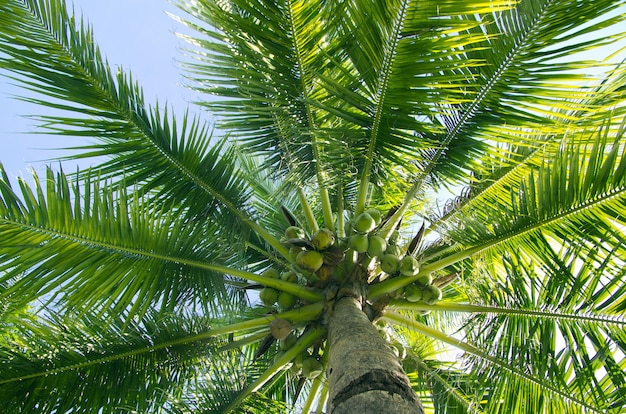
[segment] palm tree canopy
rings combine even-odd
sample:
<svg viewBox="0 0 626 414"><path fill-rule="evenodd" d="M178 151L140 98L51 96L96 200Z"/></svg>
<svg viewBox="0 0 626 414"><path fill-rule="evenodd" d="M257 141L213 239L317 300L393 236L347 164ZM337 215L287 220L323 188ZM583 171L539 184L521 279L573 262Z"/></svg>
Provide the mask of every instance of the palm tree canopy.
<svg viewBox="0 0 626 414"><path fill-rule="evenodd" d="M2 170L0 200L0 403L10 412L273 412L322 410L328 391L324 373L306 375L302 354L327 364L325 325L330 297L351 284L358 284L374 322L397 351L412 386L429 413L622 412L626 407L626 245L626 67L619 61L626 36L624 0L431 1L427 0L263 0L177 1L182 14L175 19L194 30L183 65L189 84L207 98L197 103L214 115L220 130L213 131L202 119L186 114L176 120L167 106L145 103L141 88L130 73L112 70L98 48L89 25L67 11L64 0L4 0L0 2L0 70L24 88L24 100L53 109L56 114L36 117L43 129L61 136L92 137L94 141L66 158L95 158L95 167L72 175L49 169L45 177L14 183ZM388 270L379 254L357 246L358 235L370 241L375 234L385 240L386 253L414 258L420 269ZM295 339L288 347L269 326L272 320L289 320ZM323 258L322 268L308 269L295 255L312 252ZM325 227L335 240L320 248L314 235ZM357 221L366 211L376 223L361 232ZM304 234L284 235L289 226L302 228ZM273 289L278 300L256 299Z"/></svg>

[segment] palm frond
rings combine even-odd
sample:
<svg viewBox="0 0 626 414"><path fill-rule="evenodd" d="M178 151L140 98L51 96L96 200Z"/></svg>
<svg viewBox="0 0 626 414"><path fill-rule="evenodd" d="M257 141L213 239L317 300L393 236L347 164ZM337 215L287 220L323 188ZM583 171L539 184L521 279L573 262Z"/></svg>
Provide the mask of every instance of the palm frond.
<svg viewBox="0 0 626 414"><path fill-rule="evenodd" d="M316 121L304 99L311 91L310 70L320 65L320 55L315 52L323 34L324 2L292 2L283 1L272 4L260 1L231 1L218 4L207 2L178 4L186 13L212 26L207 28L182 20L201 34L203 38L187 38L201 49L190 53L199 62L186 64L198 90L227 98L216 103L208 101L206 105L220 112L224 118L224 128L238 132L249 150L264 155L264 165L272 171L291 172L305 181L317 175L316 140L311 131Z"/></svg>
<svg viewBox="0 0 626 414"><path fill-rule="evenodd" d="M621 244L623 219L625 162L623 152L623 126L616 130L607 125L595 132L593 144L564 143L558 152L549 154L549 159L543 157L542 164L532 169L522 181L507 188L508 196L502 197L502 192L497 196L474 206L470 212L459 217L459 221L449 220L450 230L444 234L456 243L447 249L435 248L432 257L426 253L425 262L433 262L432 269L449 265L457 259L479 253L513 251L520 245L524 248L524 253L543 261L541 237L562 244L574 244L587 247L581 254L589 253L603 239L607 245L601 250L608 251L614 248L623 254ZM486 243L479 247L471 239ZM448 256L440 261L436 260L437 256Z"/></svg>
<svg viewBox="0 0 626 414"><path fill-rule="evenodd" d="M107 412L133 411L146 412L161 408L170 396L180 396L203 367L212 365L220 342L206 340L189 344L179 343L186 338L209 329L208 320L180 316L148 315L129 324L124 317L110 318L105 322L93 315L74 316L61 316L50 310L41 312L44 316L34 316L30 323L12 325L11 336L3 335L0 341L0 354L2 368L0 375L0 398L5 412L43 412L90 411L96 406Z"/></svg>
<svg viewBox="0 0 626 414"><path fill-rule="evenodd" d="M180 123L165 109L147 107L144 101L142 90L129 74L120 71L113 73L96 45L91 28L68 14L63 0L30 0L5 2L2 6L0 49L4 56L0 61L0 68L14 74L14 80L36 95L21 99L57 110L60 114L35 117L47 131L63 136L93 137L97 142L92 145L72 148L80 152L66 158L73 159L92 157L103 161L95 167L101 178L136 186L146 195L153 189L152 200L169 203L191 218L202 219L211 218L224 224L224 231L232 229L235 234L248 220L245 202L250 196L234 168L232 151L223 141L214 145L210 129L200 121L184 114ZM126 180L120 179L122 172Z"/></svg>
<svg viewBox="0 0 626 414"><path fill-rule="evenodd" d="M213 262L237 267L236 254L223 247L229 244L216 237L218 225L209 226L203 223L191 223L166 208L150 208L136 196L128 196L124 188L103 187L97 182L71 183L61 172L56 175L48 169L45 188L34 174L35 189L31 189L24 181L20 181L21 197L12 189L7 177L0 181L0 222L3 238L0 246L2 281L15 280L3 297L19 291L21 303L27 303L36 298L46 296L48 300L66 308L114 310L121 312L130 307L129 317L143 314L149 309L172 310L185 304L202 303L207 311L212 312L229 303L237 307L237 296L224 285L224 274L201 267L185 265L180 260L200 263Z"/></svg>
<svg viewBox="0 0 626 414"><path fill-rule="evenodd" d="M471 68L466 72L467 80L463 82L466 100L458 103L445 104L440 115L446 128L444 144L429 162L429 169L445 168L448 175L450 167L459 171L486 148L480 143L486 140L494 142L506 141L516 144L533 141L523 139L530 132L544 134L565 133L564 125L575 124L583 127L601 106L591 102L598 94L590 72L606 63L607 72L612 67L608 62L604 63L585 58L583 53L603 46L624 37L624 32L616 28L621 17L604 15L623 1L606 1L592 4L580 1L574 8L568 1L530 1L517 3L516 7L485 14L483 24L472 26L465 33L475 36L484 35L484 40L463 51L466 59L490 64ZM612 37L601 36L601 29L615 27ZM551 16L568 16L556 19Z"/></svg>

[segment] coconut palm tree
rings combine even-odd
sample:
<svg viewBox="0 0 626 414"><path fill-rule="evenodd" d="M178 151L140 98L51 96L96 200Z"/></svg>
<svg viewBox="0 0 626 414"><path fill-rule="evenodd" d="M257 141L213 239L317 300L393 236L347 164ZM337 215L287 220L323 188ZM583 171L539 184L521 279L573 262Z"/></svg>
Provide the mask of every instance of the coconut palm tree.
<svg viewBox="0 0 626 414"><path fill-rule="evenodd" d="M171 108L144 102L141 88L129 73L111 71L96 45L88 25L67 11L63 0L1 0L0 5L0 69L25 88L24 99L56 111L38 118L43 129L62 136L92 137L95 142L69 154L68 159L93 158L94 168L70 174L49 169L45 176L15 183L4 172L0 184L0 401L6 413L236 412L419 413L618 413L626 409L625 257L626 219L626 68L617 62L619 43L626 37L620 0L433 1L429 0L259 0L181 1L179 22L195 30L183 63L190 85L207 98L198 104L214 115L220 129L212 130L200 117L171 115Z"/></svg>

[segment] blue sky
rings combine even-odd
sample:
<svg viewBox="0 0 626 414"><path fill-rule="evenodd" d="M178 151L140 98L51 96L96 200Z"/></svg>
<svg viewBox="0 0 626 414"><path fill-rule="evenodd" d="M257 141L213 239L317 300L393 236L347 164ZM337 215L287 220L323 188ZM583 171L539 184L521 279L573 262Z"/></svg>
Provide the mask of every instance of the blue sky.
<svg viewBox="0 0 626 414"><path fill-rule="evenodd" d="M166 101L179 113L183 112L194 98L194 93L183 86L182 72L177 61L183 58L180 49L186 45L173 34L184 29L165 12L181 13L166 0L74 0L76 14L82 14L91 23L98 44L114 70L121 67L132 72L133 76L143 87L147 103L153 104L158 98L160 105ZM42 107L24 103L10 97L21 92L20 88L13 86L4 73L0 73L0 159L10 177L22 176L29 179L31 167L40 173L49 164L46 160L65 154L51 149L79 145L84 142L76 138L38 135L32 133L38 130L32 121L22 116L32 114L41 114ZM74 170L75 163L67 163L63 165L67 172ZM83 161L82 166L89 165Z"/></svg>

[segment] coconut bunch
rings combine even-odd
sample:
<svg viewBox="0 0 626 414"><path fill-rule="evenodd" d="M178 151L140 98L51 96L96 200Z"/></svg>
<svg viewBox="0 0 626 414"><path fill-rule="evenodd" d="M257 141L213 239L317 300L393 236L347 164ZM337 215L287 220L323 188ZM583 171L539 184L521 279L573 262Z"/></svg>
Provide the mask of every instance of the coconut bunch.
<svg viewBox="0 0 626 414"><path fill-rule="evenodd" d="M310 287L325 288L333 279L340 283L356 264L368 270L368 282L396 277L413 277L419 274L420 265L416 255L423 231L423 227L407 246L403 246L397 228L385 239L384 232L380 231L385 219L377 208L370 208L357 215L347 223L347 235L340 237L328 228L319 228L309 235L303 227L298 226L292 215L284 210L289 223L281 240L289 249L289 263L282 272L274 268L264 271L263 276L280 279L292 283L301 283ZM440 289L432 283L432 276L428 274L420 277L396 292L396 297L404 297L407 301L433 304L442 298ZM299 302L294 295L269 287L264 287L259 294L263 304L270 307L276 304L283 310L290 310ZM343 263L346 257L350 258L347 264Z"/></svg>
<svg viewBox="0 0 626 414"><path fill-rule="evenodd" d="M263 272L262 276L291 284L301 285L302 289L319 293L319 297L333 298L332 292L346 286L354 286L354 282L361 285L366 298L369 287L390 279L405 278L407 283L400 283L403 287L395 288L387 294L389 298L432 305L441 299L442 293L430 274L420 275L420 264L417 256L423 233L423 226L408 244L404 244L399 232L400 222L391 232L389 221L395 211L388 212L384 217L377 208L370 208L352 216L338 233L326 227L318 228L314 222L309 222L308 230L298 224L295 218L283 208L288 224L280 240L283 245L288 248L288 256ZM269 324L270 332L265 339L266 344L260 347L259 355L274 345L276 352L273 360L280 368L303 378L315 378L323 372L324 356L320 342L304 343L304 335L310 327L320 325L318 320L296 322L276 317ZM263 286L259 293L260 300L270 313L294 311L310 302L280 289L280 283L271 283L272 286ZM297 348L293 347L302 339L303 345ZM420 311L424 315L430 311Z"/></svg>

